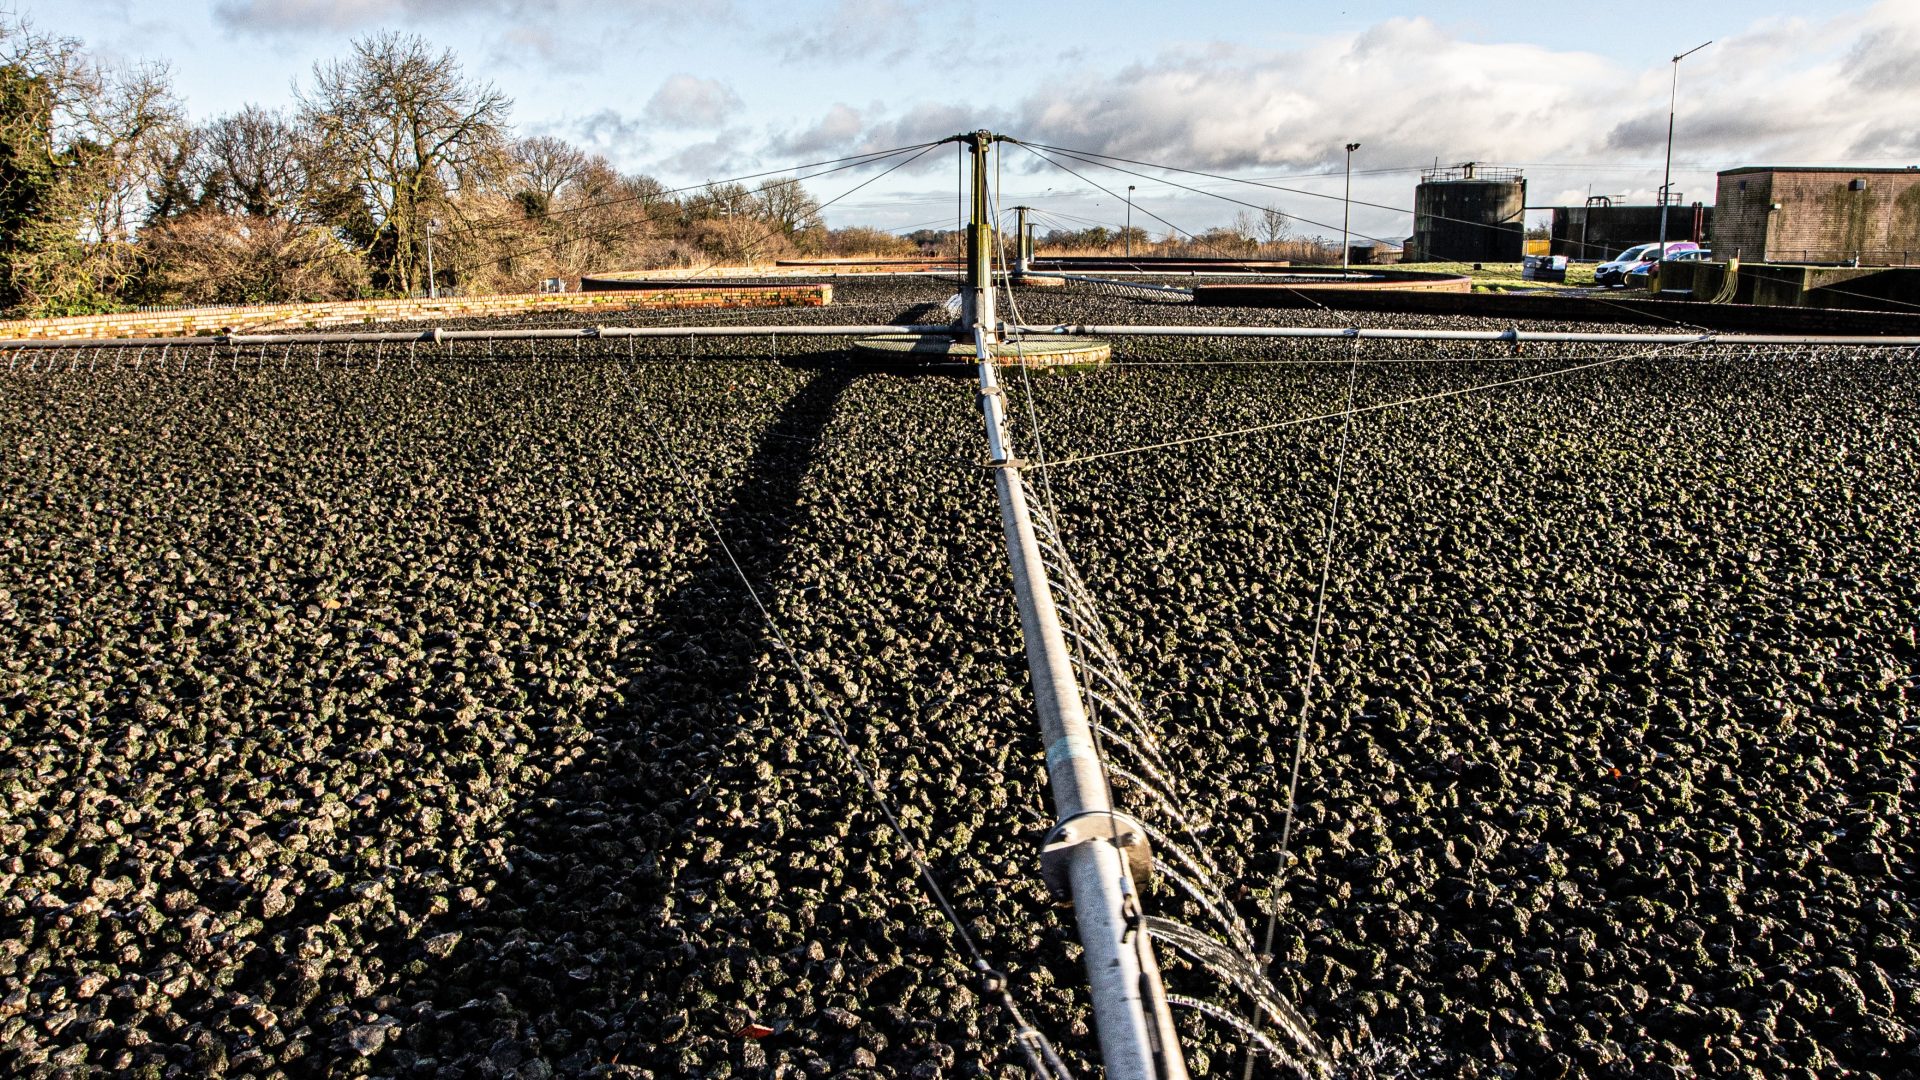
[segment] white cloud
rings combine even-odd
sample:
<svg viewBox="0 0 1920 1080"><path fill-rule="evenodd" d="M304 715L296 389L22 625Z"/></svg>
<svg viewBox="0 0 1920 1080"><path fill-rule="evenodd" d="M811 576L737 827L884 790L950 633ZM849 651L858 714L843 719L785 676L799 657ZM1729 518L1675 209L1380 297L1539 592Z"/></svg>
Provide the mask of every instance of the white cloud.
<svg viewBox="0 0 1920 1080"><path fill-rule="evenodd" d="M1469 161L1528 164L1536 203L1565 198L1593 181L1596 191L1652 201L1665 148L1670 65L1657 62L1633 69L1597 54L1528 43L1466 40L1425 18L1396 18L1357 33L1306 38L1294 47L1272 50L1222 42L1172 48L1126 66L1055 70L1010 111L930 103L864 110L859 138L837 140L845 149L865 149L935 138L981 125L1030 140L1213 172L1338 172L1348 140L1363 143L1355 169ZM1920 4L1898 0L1835 15L1761 21L1684 60L1680 69L1675 189L1711 201L1715 170L1749 164L1847 161L1894 164L1920 153L1920 125L1913 122L1913 102L1920 99ZM1256 204L1275 200L1309 218L1338 221L1338 179L1300 183L1334 199L1206 185ZM1413 177L1402 174L1355 179L1355 197L1403 208L1411 203ZM1198 223L1230 217L1237 207L1157 187ZM1404 218L1384 210L1355 208L1355 224L1390 236L1405 230ZM1079 163L1068 163L1107 187L1147 182ZM1025 172L1039 163L1010 150L1006 167Z"/></svg>
<svg viewBox="0 0 1920 1080"><path fill-rule="evenodd" d="M786 33L773 40L788 61L833 62L857 57L862 64L888 63L905 59L924 38L919 29L925 13L925 4L906 0L838 0L830 13L808 21L797 33Z"/></svg>
<svg viewBox="0 0 1920 1080"><path fill-rule="evenodd" d="M378 25L397 16L405 20L450 19L471 15L525 14L529 8L552 8L552 0L399 0L398 4L385 0L220 0L212 6L216 20L234 30L266 34L292 34L342 31Z"/></svg>
<svg viewBox="0 0 1920 1080"><path fill-rule="evenodd" d="M835 103L812 127L791 135L777 135L770 146L770 152L780 155L808 157L841 151L855 144L864 129L864 121L861 112L843 103Z"/></svg>
<svg viewBox="0 0 1920 1080"><path fill-rule="evenodd" d="M1482 44L1451 39L1426 19L1395 19L1352 37L1324 38L1294 50L1262 50L1224 44L1174 51L1115 72L1065 81L1021 103L1022 127L1044 141L1210 169L1318 167L1335 163L1345 141L1363 141L1372 160L1418 161L1430 158L1524 159L1546 138L1556 139L1592 107L1584 98L1596 86L1616 86L1620 74L1599 57L1581 53L1557 53L1529 44Z"/></svg>
<svg viewBox="0 0 1920 1080"><path fill-rule="evenodd" d="M215 22L234 32L266 36L323 35L392 25L459 22L465 20L490 21L501 36L530 35L558 41L580 36L574 32L577 24L596 22L611 13L627 24L721 27L736 18L731 0L621 0L614 12L598 0L215 0L211 9ZM572 48L585 47L586 41L574 41Z"/></svg>
<svg viewBox="0 0 1920 1080"><path fill-rule="evenodd" d="M597 70L601 67L602 50L598 41L580 40L553 27L551 20L517 22L492 37L487 59L490 67L532 69L539 71L564 71L574 73Z"/></svg>
<svg viewBox="0 0 1920 1080"><path fill-rule="evenodd" d="M1646 161L1664 151L1670 70L1666 64L1632 72L1593 54L1518 43L1480 43L1450 37L1431 21L1393 19L1352 37L1324 38L1293 51L1258 50L1227 45L1169 52L1145 63L1061 83L1022 102L1019 123L1039 138L1128 156L1149 157L1203 168L1304 167L1335 164L1346 140L1362 141L1369 160ZM1920 89L1920 7L1889 4L1824 20L1767 23L1719 42L1682 63L1679 132L1690 157L1743 162L1773 157L1801 160L1842 158L1909 120Z"/></svg>
<svg viewBox="0 0 1920 1080"><path fill-rule="evenodd" d="M739 95L727 84L717 79L703 79L690 74L678 73L667 78L650 98L642 113L648 122L662 128L679 129L711 128L723 125L744 107Z"/></svg>
<svg viewBox="0 0 1920 1080"><path fill-rule="evenodd" d="M646 136L647 124L610 108L602 108L589 114L559 122L548 122L529 126L531 133L558 136L619 162L632 162L649 148L650 142Z"/></svg>
<svg viewBox="0 0 1920 1080"><path fill-rule="evenodd" d="M722 178L747 172L753 159L749 152L747 132L740 129L726 129L718 132L711 139L685 146L659 161L658 168L663 176L683 182L690 178L702 180Z"/></svg>

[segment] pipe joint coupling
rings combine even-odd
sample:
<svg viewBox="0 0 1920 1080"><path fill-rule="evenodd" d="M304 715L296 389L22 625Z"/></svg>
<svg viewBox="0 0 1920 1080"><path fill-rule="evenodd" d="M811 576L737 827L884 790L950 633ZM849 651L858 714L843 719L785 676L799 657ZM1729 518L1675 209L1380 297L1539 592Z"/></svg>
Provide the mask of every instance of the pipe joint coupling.
<svg viewBox="0 0 1920 1080"><path fill-rule="evenodd" d="M1117 811L1093 810L1080 813L1059 822L1048 834L1043 844L1041 855L1042 876L1050 892L1060 901L1071 899L1070 857L1073 850L1082 844L1095 841L1111 843L1125 860L1136 884L1143 884L1151 877L1153 860L1146 830L1131 816Z"/></svg>

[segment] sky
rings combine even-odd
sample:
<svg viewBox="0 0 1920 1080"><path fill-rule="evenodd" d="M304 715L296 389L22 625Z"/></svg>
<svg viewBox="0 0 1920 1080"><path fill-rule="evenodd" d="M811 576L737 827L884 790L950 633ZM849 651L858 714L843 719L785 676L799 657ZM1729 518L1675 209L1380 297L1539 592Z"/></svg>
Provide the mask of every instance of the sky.
<svg viewBox="0 0 1920 1080"><path fill-rule="evenodd" d="M1258 186L1117 163L1129 171L1003 146L999 204L1035 206L1043 228L1124 223L1132 184L1132 222L1154 233L1204 231L1254 207L1278 206L1301 234L1340 234L1345 142L1360 143L1352 161L1353 233L1396 242L1408 234L1420 168L1470 161L1522 167L1530 206L1581 204L1589 194L1651 204L1661 182L1674 54L1713 41L1680 63L1672 188L1682 200L1712 202L1717 170L1753 164L1920 165L1920 0L1871 3L1696 0L1658 10L1635 4L1342 3L941 0L168 0L0 0L41 30L72 36L114 63L164 62L192 118L205 121L251 104L287 108L317 63L345 54L354 37L386 29L414 33L459 55L468 73L509 93L518 132L561 136L675 187L923 143L983 127L1031 142L1258 181ZM882 176L905 156L808 180L833 226L939 227L955 221L955 148L945 146Z"/></svg>

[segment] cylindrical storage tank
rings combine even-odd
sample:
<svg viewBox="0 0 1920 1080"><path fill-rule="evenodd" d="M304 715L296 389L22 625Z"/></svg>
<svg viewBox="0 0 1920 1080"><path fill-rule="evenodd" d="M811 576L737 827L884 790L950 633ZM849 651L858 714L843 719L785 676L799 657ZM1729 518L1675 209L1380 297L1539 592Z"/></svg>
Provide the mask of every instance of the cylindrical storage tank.
<svg viewBox="0 0 1920 1080"><path fill-rule="evenodd" d="M1485 168L1472 164L1424 172L1416 192L1414 234L1405 261L1520 262L1524 254L1526 183L1518 170Z"/></svg>

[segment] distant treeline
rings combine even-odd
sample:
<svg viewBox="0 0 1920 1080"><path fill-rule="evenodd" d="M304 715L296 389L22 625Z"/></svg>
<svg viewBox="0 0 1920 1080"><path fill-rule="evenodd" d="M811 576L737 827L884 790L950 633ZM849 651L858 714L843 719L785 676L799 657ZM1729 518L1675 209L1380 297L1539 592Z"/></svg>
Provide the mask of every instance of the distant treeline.
<svg viewBox="0 0 1920 1080"><path fill-rule="evenodd" d="M1272 230L1265 229L1251 213L1241 215L1233 224L1190 235L1171 232L1154 241L1144 229L1132 228L1130 245L1128 230L1095 226L1080 230L1053 229L1035 236L1035 252L1041 255L1122 255L1129 251L1138 256L1173 258L1225 258L1285 261L1300 264L1322 264L1340 261L1338 238L1293 235L1284 225Z"/></svg>
<svg viewBox="0 0 1920 1080"><path fill-rule="evenodd" d="M523 290L597 269L703 265L790 255L913 255L916 244L878 229L826 230L815 198L794 180L770 179L751 189L734 183L672 193L650 176L621 173L602 157L550 136L518 137L507 121L511 101L499 90L466 74L455 56L411 35L384 33L356 40L347 55L315 67L286 112L251 107L201 125L189 124L164 66L113 67L88 55L76 41L40 33L18 20L0 25L0 310L48 315L110 310L146 304L267 302L419 294L429 287L468 293Z"/></svg>

